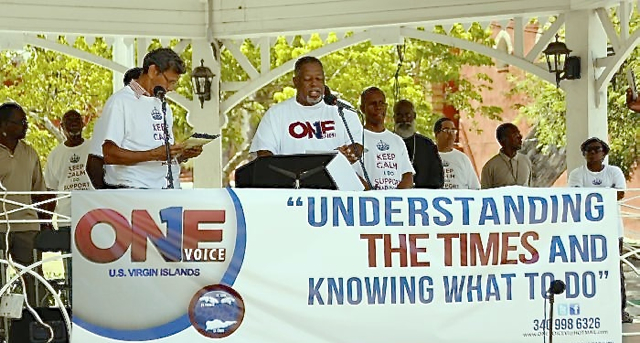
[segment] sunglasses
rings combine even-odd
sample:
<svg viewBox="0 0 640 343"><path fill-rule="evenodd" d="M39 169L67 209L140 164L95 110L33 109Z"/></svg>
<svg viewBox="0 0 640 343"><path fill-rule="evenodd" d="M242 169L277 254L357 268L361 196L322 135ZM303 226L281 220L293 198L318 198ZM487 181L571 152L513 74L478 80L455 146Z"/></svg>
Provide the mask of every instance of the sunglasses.
<svg viewBox="0 0 640 343"><path fill-rule="evenodd" d="M601 147L587 147L583 152L583 154L585 154L589 152L593 152L598 153L603 151L604 149Z"/></svg>

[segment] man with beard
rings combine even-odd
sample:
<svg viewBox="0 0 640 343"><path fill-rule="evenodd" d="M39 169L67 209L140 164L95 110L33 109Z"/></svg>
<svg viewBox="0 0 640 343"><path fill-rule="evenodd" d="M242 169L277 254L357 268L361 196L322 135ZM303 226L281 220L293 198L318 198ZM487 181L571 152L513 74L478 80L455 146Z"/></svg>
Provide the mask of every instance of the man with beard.
<svg viewBox="0 0 640 343"><path fill-rule="evenodd" d="M22 140L26 137L28 125L25 111L16 103L5 103L0 106L0 182L3 190L14 192L37 192L46 191L40 162L36 151ZM41 225L35 221L39 219L49 219L50 216L27 207L35 202L43 201L51 197L46 195L14 194L6 196L6 208L8 219L12 221L23 221L23 223L11 223L8 239L8 250L5 246L8 227L3 218L0 228L0 250L8 251L15 262L27 266L36 261L33 251L36 236L40 230ZM29 275L25 275L27 295L30 303L35 306L37 302L35 282L35 278ZM39 207L51 211L53 207L53 203L46 203ZM44 291L42 284L38 283L40 292ZM37 273L43 274L41 268L36 268ZM50 223L46 224L42 227L49 227ZM16 206L12 202L22 204ZM37 260L42 257L38 253Z"/></svg>
<svg viewBox="0 0 640 343"><path fill-rule="evenodd" d="M391 189L412 188L414 170L409 159L406 147L401 137L385 129L384 122L387 107L386 98L383 92L378 87L371 87L362 92L360 110L365 116L364 136L363 141L365 151L362 158L370 181L372 189ZM356 164L356 171L360 177L364 179L364 174L360 164Z"/></svg>
<svg viewBox="0 0 640 343"><path fill-rule="evenodd" d="M532 177L532 167L531 162L527 156L518 153L522 146L522 136L519 130L514 124L508 123L503 123L496 130L496 137L501 147L500 152L489 160L483 167L481 175L481 189L487 189L513 185L530 186Z"/></svg>
<svg viewBox="0 0 640 343"><path fill-rule="evenodd" d="M414 183L414 188L423 188L438 189L443 187L444 183L444 173L442 163L436 145L428 138L416 132L416 115L414 106L409 100L399 100L394 107L394 111L395 133L402 137L406 146L409 158L415 170Z"/></svg>
<svg viewBox="0 0 640 343"><path fill-rule="evenodd" d="M325 78L322 64L316 57L306 56L297 60L295 65L293 82L297 92L296 97L288 99L271 107L262 119L251 144L250 151L260 156L299 154L311 151L325 151L338 150L347 157L350 163L357 161L362 152L362 126L356 114L350 111L343 111L349 129L356 144L352 145L349 135L336 107L327 105L322 101L325 90Z"/></svg>

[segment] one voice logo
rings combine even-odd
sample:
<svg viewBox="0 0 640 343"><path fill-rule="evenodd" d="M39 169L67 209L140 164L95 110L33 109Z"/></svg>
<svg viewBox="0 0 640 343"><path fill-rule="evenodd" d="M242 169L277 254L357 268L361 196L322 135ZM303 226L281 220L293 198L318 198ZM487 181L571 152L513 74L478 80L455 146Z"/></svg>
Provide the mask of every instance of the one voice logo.
<svg viewBox="0 0 640 343"><path fill-rule="evenodd" d="M118 260L130 249L132 262L143 262L147 261L148 241L156 248L166 262L224 262L226 258L226 248L199 248L199 243L218 243L223 241L223 229L199 229L200 224L224 224L226 220L226 210L185 210L181 207L168 207L159 211L159 215L163 223L166 223L166 235L157 225L147 210L131 210L131 225L121 213L111 209L97 209L87 212L78 222L74 237L78 250L83 257L92 262L101 264L110 263ZM92 230L100 224L106 224L114 231L115 238L109 247L100 247L92 240Z"/></svg>
<svg viewBox="0 0 640 343"><path fill-rule="evenodd" d="M211 338L223 338L232 334L239 327L243 320L245 312L245 306L242 297L232 288L221 284L217 284L204 287L195 294L190 303L189 308L189 319L194 328L202 335Z"/></svg>
<svg viewBox="0 0 640 343"><path fill-rule="evenodd" d="M289 132L290 136L296 139L308 138L309 139L313 138L320 139L332 138L336 137L335 126L335 122L332 120L328 120L324 121L317 121L313 123L307 122L300 122L300 121L289 124Z"/></svg>

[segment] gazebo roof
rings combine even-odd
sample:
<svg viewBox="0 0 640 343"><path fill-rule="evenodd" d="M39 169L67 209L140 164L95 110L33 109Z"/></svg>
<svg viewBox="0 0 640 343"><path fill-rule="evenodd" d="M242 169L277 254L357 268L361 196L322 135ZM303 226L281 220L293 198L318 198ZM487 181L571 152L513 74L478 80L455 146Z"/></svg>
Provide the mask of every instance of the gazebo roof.
<svg viewBox="0 0 640 343"><path fill-rule="evenodd" d="M321 2L304 0L141 0L136 1L124 0L99 1L93 0L0 0L0 31L118 36L200 38L235 38L259 36L280 35L400 25L421 25L508 19L515 17L528 17L554 15L579 9L605 7L610 2L601 0L431 0L427 1L405 0L334 0Z"/></svg>

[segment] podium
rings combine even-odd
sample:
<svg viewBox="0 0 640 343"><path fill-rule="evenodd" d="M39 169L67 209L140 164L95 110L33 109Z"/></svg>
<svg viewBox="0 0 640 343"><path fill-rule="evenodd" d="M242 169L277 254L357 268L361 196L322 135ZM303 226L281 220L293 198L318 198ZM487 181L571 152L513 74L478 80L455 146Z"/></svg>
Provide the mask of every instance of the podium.
<svg viewBox="0 0 640 343"><path fill-rule="evenodd" d="M237 169L235 173L235 181L236 187L243 188L300 188L321 189L360 190L364 188L348 161L342 154L331 152L332 153L277 155L260 157Z"/></svg>

